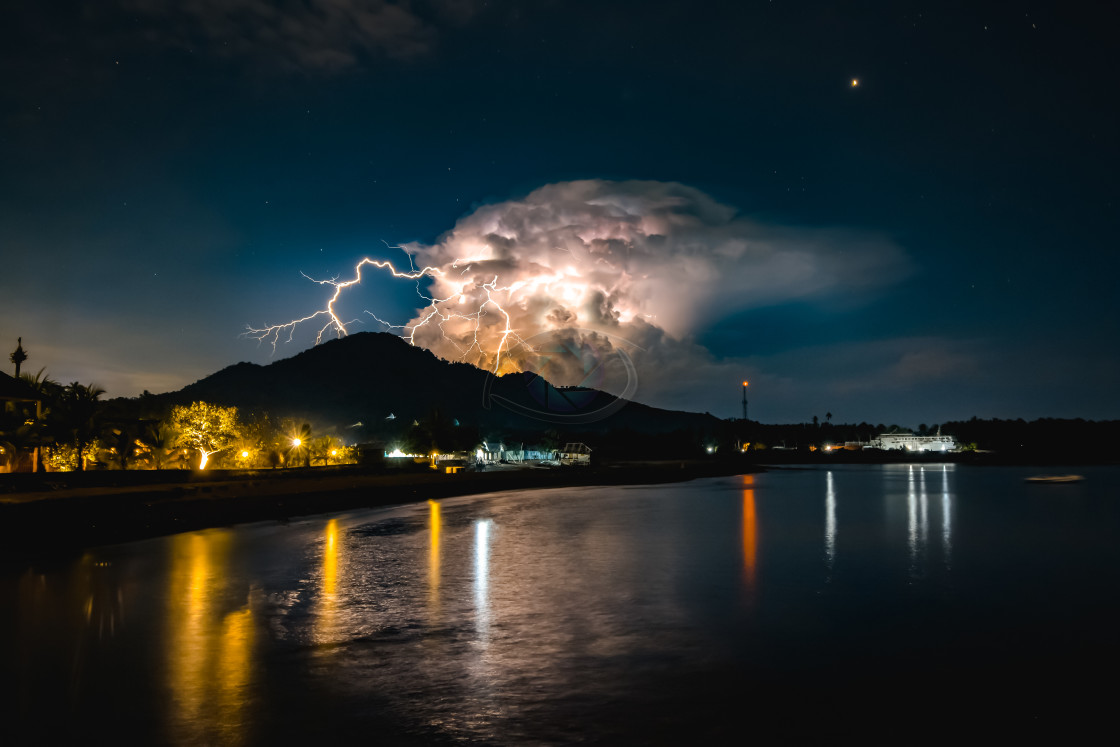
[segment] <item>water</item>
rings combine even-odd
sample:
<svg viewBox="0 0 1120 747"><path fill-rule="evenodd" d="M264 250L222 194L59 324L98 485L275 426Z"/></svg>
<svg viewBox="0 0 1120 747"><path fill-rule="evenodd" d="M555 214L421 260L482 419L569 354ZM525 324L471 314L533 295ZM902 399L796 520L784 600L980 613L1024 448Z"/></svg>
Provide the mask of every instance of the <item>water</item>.
<svg viewBox="0 0 1120 747"><path fill-rule="evenodd" d="M753 738L775 741L857 736L875 743L938 743L964 735L1078 736L1106 723L1120 635L1119 468L1086 468L1083 484L1038 486L1022 482L1031 469L891 465L789 470L671 485L522 491L193 533L100 549L50 567L10 568L0 573L6 647L4 723L18 742L136 740L150 743L251 744L325 739L400 744L677 744Z"/></svg>

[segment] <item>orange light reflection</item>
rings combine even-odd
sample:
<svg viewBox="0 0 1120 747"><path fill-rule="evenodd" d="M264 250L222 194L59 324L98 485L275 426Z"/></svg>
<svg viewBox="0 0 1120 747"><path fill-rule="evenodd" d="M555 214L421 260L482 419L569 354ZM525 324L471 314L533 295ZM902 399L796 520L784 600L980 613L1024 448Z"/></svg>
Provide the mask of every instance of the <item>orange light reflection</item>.
<svg viewBox="0 0 1120 747"><path fill-rule="evenodd" d="M744 581L748 591L753 593L756 583L757 561L757 522L754 489L754 476L749 474L743 476L742 538L744 571Z"/></svg>

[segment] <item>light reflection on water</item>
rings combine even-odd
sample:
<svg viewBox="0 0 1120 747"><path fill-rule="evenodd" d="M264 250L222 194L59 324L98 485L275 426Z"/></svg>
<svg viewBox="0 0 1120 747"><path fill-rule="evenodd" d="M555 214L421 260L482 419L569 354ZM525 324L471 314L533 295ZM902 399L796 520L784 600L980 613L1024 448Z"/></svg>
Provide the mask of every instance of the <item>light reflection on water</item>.
<svg viewBox="0 0 1120 747"><path fill-rule="evenodd" d="M1036 623L1054 637L1070 623L1089 645L1094 627L1077 594L1096 600L1116 586L1115 504L1109 500L1110 472L1062 494L1024 486L1021 472L978 472L927 464L776 472L661 486L520 492L465 498L295 522L199 532L95 551L62 568L9 574L0 589L17 615L6 639L20 642L8 665L19 686L18 714L25 719L61 708L81 724L102 720L124 734L155 742L237 744L316 736L326 723L357 736L373 730L393 741L525 744L655 742L702 732L730 735L737 705L725 710L721 697L753 695L755 719L778 719L794 674L811 682L843 672L852 697L903 676L892 664L919 655L930 672L982 635L988 658L1021 639L1034 645ZM1064 616L1058 621L1041 618L1036 599L1047 598Z"/></svg>
<svg viewBox="0 0 1120 747"><path fill-rule="evenodd" d="M925 578L931 571L930 542L930 498L926 475L940 473L941 483L941 501L937 509L941 514L941 548L940 567L946 571L952 566L952 520L949 481L950 470L956 465L906 465L909 551L909 573L912 579Z"/></svg>
<svg viewBox="0 0 1120 747"><path fill-rule="evenodd" d="M830 578L834 568L836 547L836 496L833 473L830 469L826 474L826 478L825 535L825 554L827 570Z"/></svg>
<svg viewBox="0 0 1120 747"><path fill-rule="evenodd" d="M171 537L168 542L171 558L167 579L166 645L168 685L172 706L169 712L171 733L193 742L243 743L251 736L245 713L253 683L254 623L248 597L240 607L229 609L230 580L230 549L235 540L231 530L214 530Z"/></svg>
<svg viewBox="0 0 1120 747"><path fill-rule="evenodd" d="M440 612L439 598L440 582L440 557L441 507L438 501L429 500L429 546L428 593L429 619L438 617Z"/></svg>
<svg viewBox="0 0 1120 747"><path fill-rule="evenodd" d="M743 523L742 536L744 571L744 581L748 595L753 595L756 583L758 529L756 511L754 489L754 474L742 475L743 485Z"/></svg>
<svg viewBox="0 0 1120 747"><path fill-rule="evenodd" d="M476 628L481 642L485 643L489 636L490 617L489 578L490 528L492 523L488 518L475 522L474 596Z"/></svg>

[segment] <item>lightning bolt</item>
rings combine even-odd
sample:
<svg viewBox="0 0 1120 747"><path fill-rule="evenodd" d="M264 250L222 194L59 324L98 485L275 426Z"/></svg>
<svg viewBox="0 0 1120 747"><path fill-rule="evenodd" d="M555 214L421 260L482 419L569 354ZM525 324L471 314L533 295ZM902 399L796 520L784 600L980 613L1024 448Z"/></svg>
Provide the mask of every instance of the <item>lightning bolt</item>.
<svg viewBox="0 0 1120 747"><path fill-rule="evenodd" d="M419 320L411 324L394 324L369 311L364 312L388 329L400 330L411 345L416 345L416 335L419 330L430 325L438 327L446 340L452 343L464 359L474 356L483 359L490 357L481 336L483 319L491 307L504 321L497 344L493 351L493 372L498 374L503 362L503 352L508 354L512 346L525 344L513 328L511 315L501 304L509 302L511 296L526 285L522 282L500 287L498 274L488 282L473 286L483 295L478 306L468 313L456 313L440 308L458 299L461 304L467 302L469 280L444 299L423 294L419 281L425 277L444 278L447 273L439 268L427 266L420 269L399 270L389 261L364 258L355 266L354 276L348 280L312 278L301 272L312 283L333 287L334 291L323 308L301 318L261 328L247 327L243 335L271 345L274 353L279 341L291 342L296 329L301 325L319 319L326 320L317 332L315 344L320 344L325 336L332 333L337 337L347 336L349 326L359 320L343 321L336 311L336 305L345 290L361 283L363 268L369 266L389 271L394 277L416 281L418 296L428 303L421 311ZM471 337L471 343L465 348L446 331L445 325L465 322ZM454 260L450 268L466 267L460 274L465 275L475 265L486 260L475 259Z"/></svg>

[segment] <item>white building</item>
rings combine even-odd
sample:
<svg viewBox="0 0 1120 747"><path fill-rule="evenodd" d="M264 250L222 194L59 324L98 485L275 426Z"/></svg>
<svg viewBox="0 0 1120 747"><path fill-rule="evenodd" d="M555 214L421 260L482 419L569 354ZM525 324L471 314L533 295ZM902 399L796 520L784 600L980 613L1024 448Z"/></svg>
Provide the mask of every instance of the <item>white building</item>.
<svg viewBox="0 0 1120 747"><path fill-rule="evenodd" d="M559 452L559 458L561 465L575 465L586 466L590 465L591 448L582 443L573 442L565 445Z"/></svg>
<svg viewBox="0 0 1120 747"><path fill-rule="evenodd" d="M941 434L939 428L937 434L923 436L910 433L889 433L881 434L870 442L867 448L873 448L885 450L902 450L918 452L945 452L957 450L957 442L953 436Z"/></svg>

